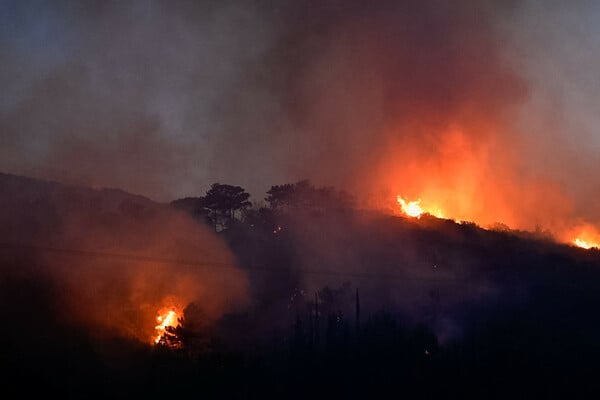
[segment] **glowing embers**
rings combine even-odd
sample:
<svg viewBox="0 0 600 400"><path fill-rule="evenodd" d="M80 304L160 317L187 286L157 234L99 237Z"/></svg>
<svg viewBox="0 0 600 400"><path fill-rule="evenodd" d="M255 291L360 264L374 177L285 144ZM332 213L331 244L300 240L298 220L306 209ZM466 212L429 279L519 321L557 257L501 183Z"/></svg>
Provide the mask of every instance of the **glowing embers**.
<svg viewBox="0 0 600 400"><path fill-rule="evenodd" d="M173 348L177 348L181 347L181 339L177 336L176 329L180 325L179 314L175 308L165 308L167 307L160 309L156 318L157 325L155 327L155 335L153 339L154 344L158 345L162 345Z"/></svg>
<svg viewBox="0 0 600 400"><path fill-rule="evenodd" d="M397 197L397 201L400 205L402 212L408 216L416 218L420 218L424 214L428 214L434 216L438 218L444 218L442 211L438 209L427 207L423 207L421 204L421 199L410 201L405 200L402 196L398 195Z"/></svg>

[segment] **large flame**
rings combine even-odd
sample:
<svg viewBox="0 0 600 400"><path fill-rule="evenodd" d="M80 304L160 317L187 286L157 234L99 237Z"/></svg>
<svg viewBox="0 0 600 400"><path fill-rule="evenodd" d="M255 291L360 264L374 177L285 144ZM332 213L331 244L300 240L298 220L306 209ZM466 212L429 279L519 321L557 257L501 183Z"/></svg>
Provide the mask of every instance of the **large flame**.
<svg viewBox="0 0 600 400"><path fill-rule="evenodd" d="M592 225L587 223L579 226L575 229L563 235L563 241L566 243L573 244L578 247L586 249L600 249L600 232ZM410 201L399 195L398 194L397 200L402 212L409 217L418 218L425 214L431 215L440 218L445 218L443 212L438 208L421 206L422 202L421 198ZM449 219L456 221L456 219L450 217Z"/></svg>
<svg viewBox="0 0 600 400"><path fill-rule="evenodd" d="M405 200L402 196L398 195L397 200L400 205L402 212L410 217L419 218L424 214L429 214L435 216L439 218L445 218L441 210L437 208L429 207L425 207L421 206L421 199L419 198L413 201L409 201Z"/></svg>
<svg viewBox="0 0 600 400"><path fill-rule="evenodd" d="M380 157L373 181L376 195L375 207L399 209L403 215L419 218L427 214L437 217L457 221L470 221L484 228L503 226L516 230L548 232L560 242L585 248L600 247L600 234L593 223L599 221L582 221L573 198L563 183L555 181L549 176L527 168L521 159L519 149L525 145L518 136L505 134L501 127L489 124L484 120L466 119L461 122L443 127L402 126L391 128L385 152ZM379 200L382 193L385 199Z"/></svg>
<svg viewBox="0 0 600 400"><path fill-rule="evenodd" d="M570 237L575 237L571 241L571 243L577 246L582 248L587 249L595 248L600 249L600 233L593 225L589 224L582 224L575 229L569 233Z"/></svg>
<svg viewBox="0 0 600 400"><path fill-rule="evenodd" d="M170 338L175 335L168 332L168 327L174 328L179 325L179 318L180 313L173 307L169 308L166 307L159 310L157 314L156 321L158 323L155 327L155 335L152 340L154 344L164 343L173 347L176 344Z"/></svg>
<svg viewBox="0 0 600 400"><path fill-rule="evenodd" d="M448 127L437 133L417 127L403 127L416 130L414 135L404 135L401 128L391 131L388 136L399 139L391 142L379 160L379 169L374 182L377 192L382 192L394 196L394 203L399 204L404 214L415 217L428 214L438 217L477 222L483 226L499 222L514 226L515 221L510 198L517 197L510 184L511 180L500 162L496 162L495 157L501 153L494 150L495 143L486 135L474 135L470 130L483 130L489 127L479 125L468 129L455 126ZM525 196L520 196L523 203L530 202ZM506 189L506 193L502 193L497 189L501 186ZM383 207L389 207L389 203L383 203Z"/></svg>
<svg viewBox="0 0 600 400"><path fill-rule="evenodd" d="M586 249L596 248L600 248L600 244L599 243L591 242L584 240L580 238L576 238L573 242L576 246Z"/></svg>

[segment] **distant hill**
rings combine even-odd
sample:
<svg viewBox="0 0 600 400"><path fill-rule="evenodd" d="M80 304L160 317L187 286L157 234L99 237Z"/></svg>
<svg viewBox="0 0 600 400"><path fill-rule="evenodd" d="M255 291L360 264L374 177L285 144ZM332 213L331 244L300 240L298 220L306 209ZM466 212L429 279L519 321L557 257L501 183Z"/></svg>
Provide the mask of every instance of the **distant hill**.
<svg viewBox="0 0 600 400"><path fill-rule="evenodd" d="M118 214L122 217L132 216L143 211L158 210L164 206L142 196L134 195L118 189L103 189L99 190L69 185L8 174L0 173L0 226L3 230L0 234L0 240L4 241L29 243L31 240L35 241L42 240L53 242L67 219L72 218L95 217L100 218L104 216Z"/></svg>

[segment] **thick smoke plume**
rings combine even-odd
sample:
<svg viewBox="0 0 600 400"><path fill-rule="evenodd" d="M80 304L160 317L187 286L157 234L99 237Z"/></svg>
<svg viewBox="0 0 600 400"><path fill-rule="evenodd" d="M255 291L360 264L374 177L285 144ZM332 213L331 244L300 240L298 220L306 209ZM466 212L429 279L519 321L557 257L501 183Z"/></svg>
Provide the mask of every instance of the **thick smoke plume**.
<svg viewBox="0 0 600 400"><path fill-rule="evenodd" d="M589 4L541 7L529 2L359 1L222 2L56 3L6 2L2 7L1 78L5 94L0 105L1 169L16 173L104 187L117 187L163 200L202 193L213 181L241 184L259 199L272 183L291 182L304 178L350 190L369 207L390 207L397 210L395 195L423 199L423 203L443 210L446 216L487 226L498 222L520 229L550 229L560 240L570 240L589 223L597 226L600 211L587 202L597 186L588 173L596 157L597 142L593 130L593 97L576 76L595 64L574 54L561 55L561 44L580 43L573 49L594 50L592 18L582 18L579 31L557 29L584 15L597 15L597 8ZM585 102L572 94L562 97L567 87L585 95ZM553 46L543 52L551 35Z"/></svg>

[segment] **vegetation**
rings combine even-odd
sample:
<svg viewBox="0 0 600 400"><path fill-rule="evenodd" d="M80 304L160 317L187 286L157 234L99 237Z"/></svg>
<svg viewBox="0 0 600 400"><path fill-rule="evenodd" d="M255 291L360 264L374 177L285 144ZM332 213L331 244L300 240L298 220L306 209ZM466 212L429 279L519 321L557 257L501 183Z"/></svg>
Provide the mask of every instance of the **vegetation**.
<svg viewBox="0 0 600 400"><path fill-rule="evenodd" d="M213 226L216 231L220 231L229 227L251 204L248 200L251 195L239 186L228 185L226 184L214 183L203 197L189 197L175 200L171 202L171 205L177 208L188 212L196 218L204 220Z"/></svg>
<svg viewBox="0 0 600 400"><path fill-rule="evenodd" d="M179 327L169 328L167 338L155 346L78 323L63 312L64 289L41 275L27 274L38 257L30 252L2 250L0 260L4 272L0 276L0 314L5 322L1 332L0 382L12 397L32 397L38 393L74 398L151 398L181 396L242 399L259 398L379 398L391 395L408 398L576 398L598 393L595 373L600 350L600 315L595 310L600 302L600 252L587 251L505 229L484 230L474 225L429 217L415 220L352 209L344 193L303 182L274 186L266 194L266 206L252 206L244 188L214 183L203 197L181 199L170 203L218 231L249 277L252 301L244 310L227 314L214 324L208 324L201 305L190 303L185 309ZM143 218L146 212L137 210L131 218ZM131 214L129 206L121 212Z"/></svg>

